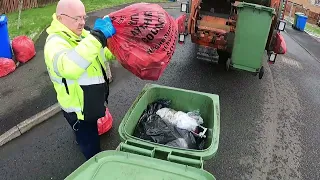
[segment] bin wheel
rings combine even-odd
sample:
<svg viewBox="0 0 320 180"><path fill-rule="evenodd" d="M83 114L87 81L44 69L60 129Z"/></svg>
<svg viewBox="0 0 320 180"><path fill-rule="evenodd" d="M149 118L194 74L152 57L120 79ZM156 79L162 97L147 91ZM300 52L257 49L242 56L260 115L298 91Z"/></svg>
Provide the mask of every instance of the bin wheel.
<svg viewBox="0 0 320 180"><path fill-rule="evenodd" d="M229 71L230 69L231 59L229 57L228 60L226 62L226 71Z"/></svg>
<svg viewBox="0 0 320 180"><path fill-rule="evenodd" d="M263 65L260 69L259 74L259 79L263 79L262 78L264 74L264 69Z"/></svg>

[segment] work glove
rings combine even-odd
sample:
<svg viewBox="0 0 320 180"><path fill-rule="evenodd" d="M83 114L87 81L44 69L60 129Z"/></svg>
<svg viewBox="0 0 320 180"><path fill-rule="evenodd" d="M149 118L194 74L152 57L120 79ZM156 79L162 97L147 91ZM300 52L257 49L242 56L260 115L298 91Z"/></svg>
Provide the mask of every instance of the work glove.
<svg viewBox="0 0 320 180"><path fill-rule="evenodd" d="M95 21L94 28L92 29L97 30L98 30L102 31L105 37L108 38L109 38L114 35L116 31L115 28L114 28L110 18L107 16L103 18L104 19L99 18Z"/></svg>
<svg viewBox="0 0 320 180"><path fill-rule="evenodd" d="M107 38L109 38L114 35L116 31L112 24L111 19L107 16L106 15L103 19L99 18L96 20L94 26L92 30L90 31L93 36L97 38L102 45L103 48L106 47L107 42Z"/></svg>
<svg viewBox="0 0 320 180"><path fill-rule="evenodd" d="M85 30L89 31L93 30L87 25L85 25L84 28Z"/></svg>

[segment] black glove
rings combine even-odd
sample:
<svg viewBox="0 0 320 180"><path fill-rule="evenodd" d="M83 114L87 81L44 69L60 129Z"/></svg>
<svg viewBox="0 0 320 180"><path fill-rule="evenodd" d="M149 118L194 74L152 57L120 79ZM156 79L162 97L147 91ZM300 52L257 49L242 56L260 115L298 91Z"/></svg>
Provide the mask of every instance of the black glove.
<svg viewBox="0 0 320 180"><path fill-rule="evenodd" d="M85 30L90 31L90 35L91 34L102 44L103 48L106 46L106 39L104 35L101 31L97 30L93 30L87 25L85 25L84 28Z"/></svg>
<svg viewBox="0 0 320 180"><path fill-rule="evenodd" d="M91 31L91 28L87 25L85 25L84 28L85 30L90 31Z"/></svg>
<svg viewBox="0 0 320 180"><path fill-rule="evenodd" d="M105 48L107 44L107 39L103 33L102 31L98 30L91 30L90 32L101 44L103 48Z"/></svg>

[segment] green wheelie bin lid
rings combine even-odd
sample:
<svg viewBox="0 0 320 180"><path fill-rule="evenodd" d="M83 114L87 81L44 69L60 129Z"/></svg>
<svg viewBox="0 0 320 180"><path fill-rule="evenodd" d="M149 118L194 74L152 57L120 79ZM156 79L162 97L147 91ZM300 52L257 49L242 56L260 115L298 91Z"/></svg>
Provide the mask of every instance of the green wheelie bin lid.
<svg viewBox="0 0 320 180"><path fill-rule="evenodd" d="M245 8L255 9L256 10L260 10L265 12L269 12L271 16L272 15L275 15L275 9L273 8L268 7L256 4L250 3L240 2L237 7L238 9Z"/></svg>
<svg viewBox="0 0 320 180"><path fill-rule="evenodd" d="M189 90L153 84L147 84L142 90L125 115L120 124L118 131L122 142L121 149L126 152L132 152L136 154L145 155L151 157L194 167L199 168L203 168L203 161L210 159L216 154L219 142L220 126L220 114L219 97L218 95ZM203 150L189 149L169 146L141 139L133 135L140 118L147 106L158 99L166 99L171 100L171 108L181 111L187 112L197 110L199 110L204 122L203 126L207 128L207 137L204 148Z"/></svg>
<svg viewBox="0 0 320 180"><path fill-rule="evenodd" d="M214 176L205 170L183 165L166 161L130 153L112 150L99 153L79 167L73 173L68 176L65 180L106 180L104 179L113 180L180 180L215 180Z"/></svg>

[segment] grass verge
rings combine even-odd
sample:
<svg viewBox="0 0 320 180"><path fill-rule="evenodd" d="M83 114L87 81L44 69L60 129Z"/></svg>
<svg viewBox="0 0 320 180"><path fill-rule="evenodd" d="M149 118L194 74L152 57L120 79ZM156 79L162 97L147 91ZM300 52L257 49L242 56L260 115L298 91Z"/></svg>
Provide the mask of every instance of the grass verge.
<svg viewBox="0 0 320 180"><path fill-rule="evenodd" d="M49 25L52 19L52 15L55 11L56 3L42 7L25 10L21 12L21 24L19 29L17 29L18 21L18 12L11 13L7 14L9 22L8 21L9 34L11 39L20 35L26 35L35 41L43 30L45 28ZM137 0L116 0L118 1L112 0L82 0L86 8L86 11L89 12L101 9L119 5L129 3L142 2ZM144 0L143 2L167 2L169 1L163 0Z"/></svg>
<svg viewBox="0 0 320 180"><path fill-rule="evenodd" d="M306 26L306 30L311 33L319 37L320 37L320 27L319 26L307 23Z"/></svg>
<svg viewBox="0 0 320 180"><path fill-rule="evenodd" d="M320 28L319 26L308 23L306 23L305 31L314 35L320 37ZM294 22L294 18L286 16L285 19L290 22L292 23Z"/></svg>

